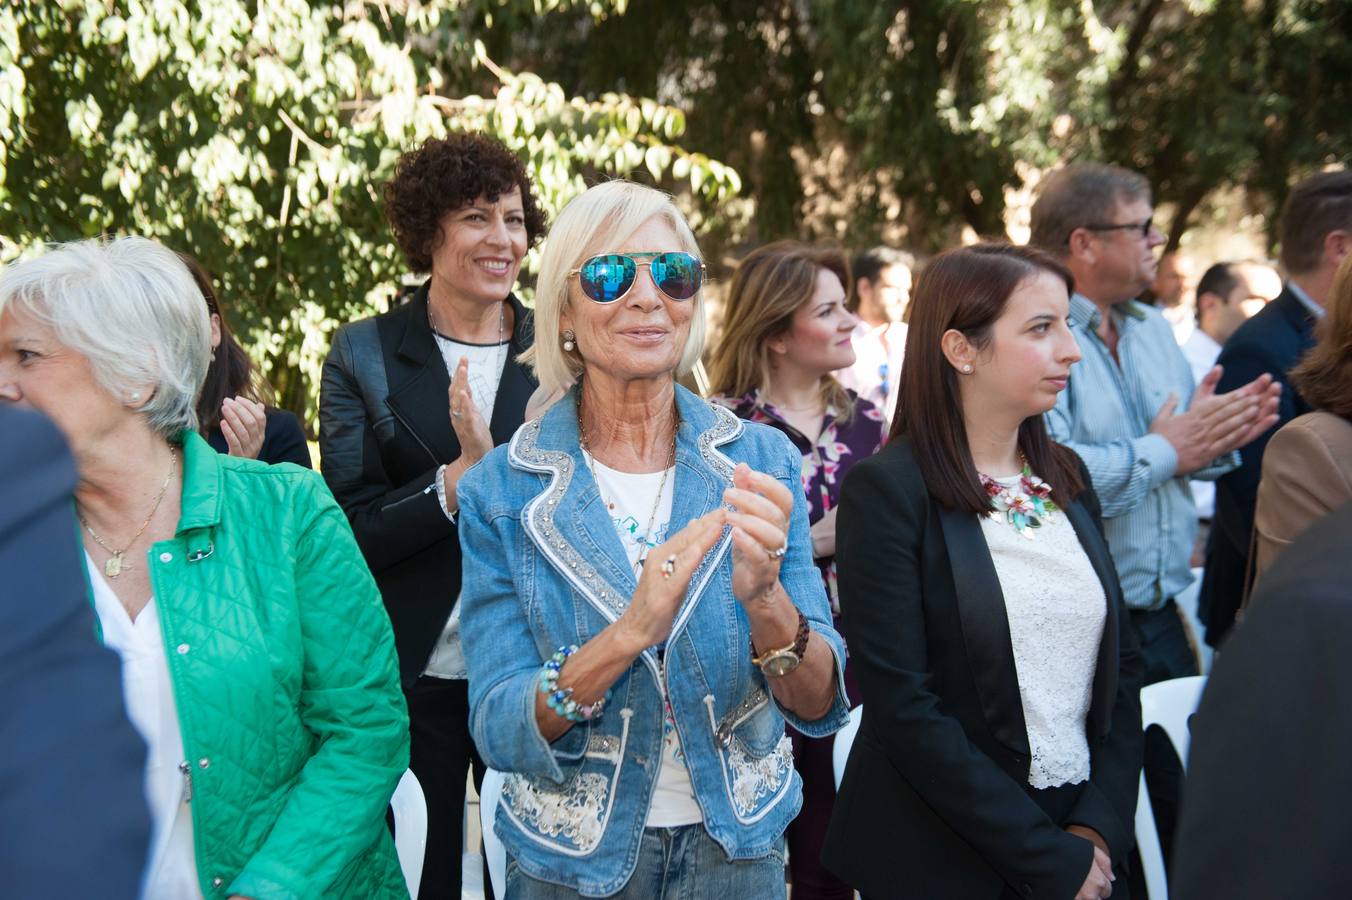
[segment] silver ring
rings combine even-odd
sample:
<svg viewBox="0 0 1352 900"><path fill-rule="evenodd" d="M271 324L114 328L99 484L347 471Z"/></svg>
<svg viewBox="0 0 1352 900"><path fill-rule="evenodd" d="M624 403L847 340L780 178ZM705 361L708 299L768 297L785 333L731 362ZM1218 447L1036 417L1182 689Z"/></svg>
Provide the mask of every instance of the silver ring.
<svg viewBox="0 0 1352 900"><path fill-rule="evenodd" d="M660 570L664 579L669 579L673 576L675 571L676 556L671 554L662 564Z"/></svg>
<svg viewBox="0 0 1352 900"><path fill-rule="evenodd" d="M772 559L781 559L786 555L788 548L787 542L786 544L772 551L767 551L769 555Z"/></svg>
<svg viewBox="0 0 1352 900"><path fill-rule="evenodd" d="M457 421L463 417L461 412L458 410L452 409L452 415Z"/></svg>

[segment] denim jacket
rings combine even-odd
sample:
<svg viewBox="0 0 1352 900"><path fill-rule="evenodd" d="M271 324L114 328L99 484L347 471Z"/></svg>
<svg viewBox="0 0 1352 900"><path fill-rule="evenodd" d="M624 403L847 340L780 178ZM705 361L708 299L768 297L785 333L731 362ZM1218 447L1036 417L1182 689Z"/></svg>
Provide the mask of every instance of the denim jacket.
<svg viewBox="0 0 1352 900"><path fill-rule="evenodd" d="M749 621L732 592L731 532L726 532L697 568L666 643L664 674L655 648L648 648L615 683L603 714L548 743L538 729L534 713L537 678L543 662L562 645L583 644L620 617L636 587L636 579L579 448L575 389L462 476L458 491L464 566L461 601L462 631L468 667L473 738L487 765L508 773L495 827L506 849L526 874L597 897L620 891L632 873L661 761L664 713L659 683L663 677L704 826L733 860L769 855L802 804L801 788L783 722L813 737L827 736L846 724L843 641L833 627L822 583L811 558L807 511L800 485L801 456L780 431L747 422L679 387L673 528L718 507L739 460L780 480L794 495L788 550L781 567L780 583L835 655L835 699L827 715L809 723L779 706L751 659Z"/></svg>

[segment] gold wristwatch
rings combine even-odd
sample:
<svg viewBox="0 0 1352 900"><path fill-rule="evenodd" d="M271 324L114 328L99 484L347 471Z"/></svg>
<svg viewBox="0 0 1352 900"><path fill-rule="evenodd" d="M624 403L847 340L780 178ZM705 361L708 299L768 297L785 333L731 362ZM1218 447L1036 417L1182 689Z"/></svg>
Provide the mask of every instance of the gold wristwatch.
<svg viewBox="0 0 1352 900"><path fill-rule="evenodd" d="M801 611L797 611L798 619L798 629L793 643L785 647L768 651L764 654L757 656L753 640L751 647L752 662L768 677L781 677L790 673L796 669L804 657L810 632L808 621Z"/></svg>

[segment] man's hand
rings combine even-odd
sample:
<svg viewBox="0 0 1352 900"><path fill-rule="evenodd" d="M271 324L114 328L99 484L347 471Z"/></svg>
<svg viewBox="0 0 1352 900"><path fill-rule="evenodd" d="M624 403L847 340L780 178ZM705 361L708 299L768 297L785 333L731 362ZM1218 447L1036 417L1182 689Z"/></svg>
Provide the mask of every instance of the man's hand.
<svg viewBox="0 0 1352 900"><path fill-rule="evenodd" d="M1266 373L1241 388L1219 395L1214 392L1223 370L1217 365L1207 374L1197 388L1187 411L1176 415L1178 397L1172 394L1161 407L1151 424L1150 431L1166 438L1179 456L1175 475L1187 475L1205 467L1218 457L1244 446L1276 424L1281 387Z"/></svg>

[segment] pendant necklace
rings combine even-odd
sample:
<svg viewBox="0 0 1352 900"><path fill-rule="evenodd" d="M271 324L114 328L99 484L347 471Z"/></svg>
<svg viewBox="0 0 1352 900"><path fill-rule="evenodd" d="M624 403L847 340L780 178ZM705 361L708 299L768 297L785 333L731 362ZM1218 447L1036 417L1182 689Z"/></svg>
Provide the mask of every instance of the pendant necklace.
<svg viewBox="0 0 1352 900"><path fill-rule="evenodd" d="M649 551L656 519L667 479L675 464L676 446L676 429L673 429L672 442L668 466L663 469L662 474L644 535L641 542L642 550L638 559L634 564L634 571L636 578L640 576ZM594 464L594 459L589 449L582 417L581 396L579 392L578 412L579 440L585 461L611 518L616 508L614 501L604 495Z"/></svg>
<svg viewBox="0 0 1352 900"><path fill-rule="evenodd" d="M79 519L93 540L111 556L104 564L104 574L110 578L116 578L126 570L133 568L132 564L125 560L125 555L147 529L165 495L174 471L177 453L176 448L170 445L171 458L169 470L147 518L127 545L120 550L115 550L107 545L93 529L82 513L79 514Z"/></svg>

